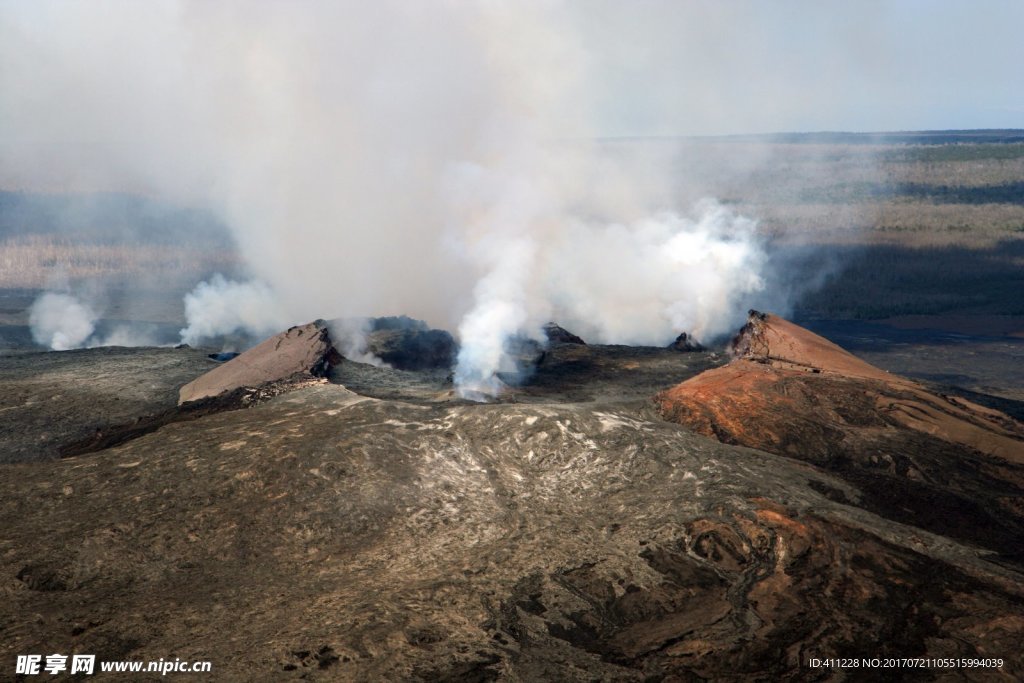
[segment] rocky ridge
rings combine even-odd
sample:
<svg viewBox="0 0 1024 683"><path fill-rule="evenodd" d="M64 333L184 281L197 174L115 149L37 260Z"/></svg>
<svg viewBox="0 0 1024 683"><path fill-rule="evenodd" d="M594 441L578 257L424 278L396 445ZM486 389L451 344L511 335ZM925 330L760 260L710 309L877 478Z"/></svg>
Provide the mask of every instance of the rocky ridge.
<svg viewBox="0 0 1024 683"><path fill-rule="evenodd" d="M937 394L918 383L877 369L826 340L777 316L752 312L748 322L732 344L734 359L727 365L707 371L657 395L656 401L663 417L723 442L746 446L797 458L834 472L865 490L871 509L898 520L982 546L1019 563L1024 557L1017 540L1024 538L1024 518L1019 499L1024 490L1024 426L1004 414L955 396Z"/></svg>

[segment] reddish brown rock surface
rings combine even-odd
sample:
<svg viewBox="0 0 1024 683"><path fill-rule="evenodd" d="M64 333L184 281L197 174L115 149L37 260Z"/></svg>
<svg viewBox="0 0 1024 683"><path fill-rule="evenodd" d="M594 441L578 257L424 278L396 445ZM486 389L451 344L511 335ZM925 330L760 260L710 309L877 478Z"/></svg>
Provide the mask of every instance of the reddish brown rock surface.
<svg viewBox="0 0 1024 683"><path fill-rule="evenodd" d="M658 400L664 415L724 440L778 452L794 447L801 452L807 449L806 443L787 445L791 431L801 428L793 420L816 424L823 429L831 427L865 437L894 428L907 428L1019 464L1024 462L1024 427L1003 414L960 398L934 394L916 382L885 372L856 357L827 340L775 315L752 312L748 323L733 342L734 362L704 373L658 395ZM843 408L860 408L854 415Z"/></svg>
<svg viewBox="0 0 1024 683"><path fill-rule="evenodd" d="M183 386L179 393L179 404L219 395L243 387L254 387L295 378L307 379L311 376L318 377L326 374L331 365L341 361L342 357L334 348L325 324L318 321L290 328L250 349Z"/></svg>
<svg viewBox="0 0 1024 683"><path fill-rule="evenodd" d="M860 486L874 499L873 509L899 521L915 524L1020 558L1018 539L1024 537L1024 520L1014 503L1024 490L1024 426L1004 414L958 397L935 393L919 383L882 371L805 329L776 316L752 312L748 322L733 342L734 359L728 365L710 370L657 395L656 400L663 417L726 443L748 446L805 460L839 473Z"/></svg>

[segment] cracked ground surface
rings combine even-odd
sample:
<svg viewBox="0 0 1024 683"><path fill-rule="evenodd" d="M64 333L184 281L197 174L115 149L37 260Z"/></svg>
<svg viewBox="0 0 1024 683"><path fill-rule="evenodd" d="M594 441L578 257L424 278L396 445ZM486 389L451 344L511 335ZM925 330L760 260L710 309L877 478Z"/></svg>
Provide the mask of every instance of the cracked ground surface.
<svg viewBox="0 0 1024 683"><path fill-rule="evenodd" d="M4 465L0 498L0 662L28 652L95 653L104 659L209 659L217 680L484 681L835 680L843 674L807 668L809 657L998 657L1004 669L902 672L920 680L1017 680L1024 675L1024 576L1020 563L968 538L930 530L877 504L873 483L841 476L820 463L718 442L663 419L648 396L722 362L708 354L632 353L621 348L555 347L531 382L496 404L473 404L452 399L441 377L387 373L383 396L371 396L375 369L348 368L360 382L310 384L249 407L171 423L117 446L74 458ZM88 384L69 382L65 399L83 411L95 394ZM67 372L92 373L109 356L86 351ZM131 362L156 363L142 351L120 350Z"/></svg>

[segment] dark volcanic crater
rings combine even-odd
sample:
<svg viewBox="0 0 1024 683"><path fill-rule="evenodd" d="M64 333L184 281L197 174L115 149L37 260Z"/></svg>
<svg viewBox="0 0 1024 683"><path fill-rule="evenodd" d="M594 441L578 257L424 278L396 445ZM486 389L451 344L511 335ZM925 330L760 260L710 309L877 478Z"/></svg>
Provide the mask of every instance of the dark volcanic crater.
<svg viewBox="0 0 1024 683"><path fill-rule="evenodd" d="M214 365L200 350L99 350L1 359L9 386L38 401L60 383L60 411L11 404L5 442L36 459L98 426L163 418L112 447L64 459L6 465L0 483L0 662L24 653L93 652L101 659L208 659L217 680L628 681L751 680L843 680L842 672L809 668L810 657L1001 657L1003 669L929 669L897 672L921 680L1019 680L1024 674L1024 572L1010 546L1020 542L1015 521L994 537L981 534L997 509L1022 514L1018 465L982 452L936 449L912 468L878 466L884 477L856 478L809 452L766 452L712 439L664 419L651 397L658 392L734 366L723 354L562 343L549 345L526 380L489 405L456 399L446 368L392 369L338 359L317 376L300 373L218 398L223 403L185 418L176 390ZM915 504L897 516L900 487L925 484L979 506L957 509L955 530L931 522ZM999 479L998 500L978 496L986 477ZM764 416L754 412L732 419L755 433ZM766 394L773 418L789 409Z"/></svg>

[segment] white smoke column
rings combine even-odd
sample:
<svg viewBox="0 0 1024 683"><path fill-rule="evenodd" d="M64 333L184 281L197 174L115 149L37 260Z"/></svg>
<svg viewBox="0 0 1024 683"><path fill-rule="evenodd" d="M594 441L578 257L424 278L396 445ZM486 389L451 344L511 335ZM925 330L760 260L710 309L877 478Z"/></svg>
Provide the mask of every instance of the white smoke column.
<svg viewBox="0 0 1024 683"><path fill-rule="evenodd" d="M741 305L743 296L763 289L764 282L761 272L766 260L762 247L754 241L756 223L746 218L733 214L722 207L711 206L696 223L681 220L675 216L668 216L668 227L674 234L664 246L665 259L660 263L669 273L661 299L665 306L661 319L671 324L668 335L683 331L691 333L696 339L706 341L710 337L735 328L737 321L743 314L736 306ZM666 335L658 335L654 341L666 341Z"/></svg>
<svg viewBox="0 0 1024 683"><path fill-rule="evenodd" d="M453 380L461 397L478 399L499 394L503 386L495 373L516 371L516 367L506 352L505 346L510 337L518 333L535 338L539 336L539 329L527 331L530 314L526 280L531 277L534 248L528 238L501 245L502 256L493 269L477 283L474 289L475 306L465 317L459 327L459 336L462 341Z"/></svg>
<svg viewBox="0 0 1024 683"><path fill-rule="evenodd" d="M695 219L666 213L629 224L590 224L577 220L547 228L544 253L539 254L527 238L500 243L491 271L476 285L474 306L460 325L461 348L454 380L461 396L478 399L499 394L504 387L494 374L516 370L504 346L513 335L543 340L539 326L550 316L578 332L591 342L664 346L683 331L704 342L735 327L744 317L743 297L761 289L767 257L757 236L755 223L712 201L695 206Z"/></svg>
<svg viewBox="0 0 1024 683"><path fill-rule="evenodd" d="M757 224L710 200L695 206L693 218L666 212L628 225L616 224L600 226L577 224L568 229L547 262L547 291L557 318L589 340L601 343L665 345L683 331L705 342L733 328L744 318L744 297L763 288L767 256L757 234Z"/></svg>
<svg viewBox="0 0 1024 683"><path fill-rule="evenodd" d="M244 332L254 336L267 336L295 322L291 320L275 294L266 284L258 281L239 282L228 280L218 274L207 281L202 282L184 298L187 327L181 330L181 339L183 343L194 345L205 339L237 332Z"/></svg>
<svg viewBox="0 0 1024 683"><path fill-rule="evenodd" d="M477 399L497 395L503 386L495 373L515 371L515 365L506 353L505 346L510 337L519 334L536 338L544 321L535 319L537 302L543 299L536 292L537 241L542 239L550 215L557 214L549 191L532 179L515 172L516 165L507 157L501 160L505 168L489 168L469 163L453 165L446 176L446 196L454 221L452 243L468 266L479 274L473 293L472 306L458 325L460 347L454 377L457 392L463 397ZM518 152L541 158L527 145Z"/></svg>
<svg viewBox="0 0 1024 683"><path fill-rule="evenodd" d="M367 349L367 336L371 331L372 324L370 319L363 317L347 318L329 321L329 331L333 344L345 359L378 367L389 368L392 367Z"/></svg>
<svg viewBox="0 0 1024 683"><path fill-rule="evenodd" d="M36 299L30 309L29 322L33 339L38 343L57 351L82 348L93 333L98 316L89 306L69 294L45 293Z"/></svg>

